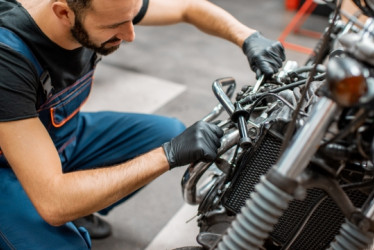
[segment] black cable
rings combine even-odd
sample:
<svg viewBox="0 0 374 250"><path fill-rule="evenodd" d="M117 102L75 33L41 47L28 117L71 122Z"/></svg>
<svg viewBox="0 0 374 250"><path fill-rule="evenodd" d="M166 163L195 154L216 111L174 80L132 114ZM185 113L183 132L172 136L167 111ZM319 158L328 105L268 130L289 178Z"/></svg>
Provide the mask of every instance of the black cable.
<svg viewBox="0 0 374 250"><path fill-rule="evenodd" d="M254 102L249 111L249 117L253 111L258 104L260 102L265 98L270 96L279 99L281 101L291 109L295 111L296 110L294 106L285 99L282 97L276 94L272 93L265 93L258 99ZM302 111L299 111L301 115L307 116L309 115Z"/></svg>
<svg viewBox="0 0 374 250"><path fill-rule="evenodd" d="M309 88L313 78L313 76L316 72L317 67L321 62L321 58L322 60L323 53L319 53L316 60L313 68L309 76L301 97L294 113L293 114L292 119L288 127L287 128L280 152L280 154L282 154L288 145L294 132L294 131L296 124L297 117L302 105L303 101L305 98L308 88ZM326 47L328 42L329 42L329 38L333 28L336 20L339 15L339 11L341 7L342 3L342 0L337 4L335 11L333 19L326 33L324 34L323 41L321 48L325 48Z"/></svg>
<svg viewBox="0 0 374 250"><path fill-rule="evenodd" d="M295 88L300 86L306 83L307 81L307 79L304 79L297 81L284 86L272 89L265 93L259 93L250 95L238 101L242 106L257 100L258 99L265 95L269 93L278 93L282 91ZM318 75L313 77L313 80L320 80L324 79L325 75L325 73L322 73Z"/></svg>

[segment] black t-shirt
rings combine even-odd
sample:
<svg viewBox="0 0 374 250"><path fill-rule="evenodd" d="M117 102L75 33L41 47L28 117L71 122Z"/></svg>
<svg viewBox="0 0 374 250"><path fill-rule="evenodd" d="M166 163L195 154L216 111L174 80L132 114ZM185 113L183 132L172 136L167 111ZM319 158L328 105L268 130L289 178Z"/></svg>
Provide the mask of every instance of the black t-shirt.
<svg viewBox="0 0 374 250"><path fill-rule="evenodd" d="M83 47L73 50L67 50L62 48L49 39L39 28L26 10L16 0L0 0L0 26L9 29L18 35L28 46L34 54L44 70L48 70L55 91L57 92L69 86L92 69L96 56L92 50ZM33 117L37 117L37 100L38 94L42 91L37 73L34 66L21 54L0 44L0 121L10 121ZM147 9L148 4L148 0L144 0L143 5L138 15L134 18L134 23L139 22L143 17Z"/></svg>

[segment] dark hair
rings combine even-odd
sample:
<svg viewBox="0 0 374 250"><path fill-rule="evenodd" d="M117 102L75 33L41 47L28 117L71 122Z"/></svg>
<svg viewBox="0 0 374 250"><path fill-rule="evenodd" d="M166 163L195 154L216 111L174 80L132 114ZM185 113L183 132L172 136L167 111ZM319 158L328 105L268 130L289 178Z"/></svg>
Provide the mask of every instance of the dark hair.
<svg viewBox="0 0 374 250"><path fill-rule="evenodd" d="M75 14L77 14L81 15L83 13L91 6L92 0L66 0L69 7L73 10Z"/></svg>

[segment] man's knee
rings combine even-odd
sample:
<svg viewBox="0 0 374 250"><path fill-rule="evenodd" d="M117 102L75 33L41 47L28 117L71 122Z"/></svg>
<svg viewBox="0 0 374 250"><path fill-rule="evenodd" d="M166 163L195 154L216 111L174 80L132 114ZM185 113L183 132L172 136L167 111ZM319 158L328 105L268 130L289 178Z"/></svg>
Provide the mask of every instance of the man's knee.
<svg viewBox="0 0 374 250"><path fill-rule="evenodd" d="M160 136L162 136L165 140L165 142L170 140L178 135L183 132L186 128L186 126L179 120L175 118L169 118L169 122L161 125L159 128L160 130Z"/></svg>

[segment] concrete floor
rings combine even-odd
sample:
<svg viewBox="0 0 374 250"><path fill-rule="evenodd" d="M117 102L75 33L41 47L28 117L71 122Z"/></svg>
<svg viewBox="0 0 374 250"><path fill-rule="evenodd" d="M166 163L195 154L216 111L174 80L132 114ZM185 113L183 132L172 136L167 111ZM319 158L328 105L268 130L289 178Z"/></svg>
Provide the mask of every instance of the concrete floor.
<svg viewBox="0 0 374 250"><path fill-rule="evenodd" d="M254 73L250 69L246 58L242 53L241 49L226 41L209 36L186 24L179 24L174 26L160 27L136 27L136 39L133 43L124 45L114 54L104 58L97 71L92 95L84 109L92 111L106 109L151 113L177 117L189 126L210 112L217 102L211 90L211 84L218 78L229 76L236 78L238 86L255 83ZM106 239L93 241L93 250L116 249L128 249L132 250L143 249L171 249L188 245L196 245L195 240L197 227L193 218L195 209L185 205L182 198L180 184L185 168L179 168L165 174L144 188L134 198L114 209L112 213L105 217L113 226L113 235ZM260 31L269 38L276 40L296 13L285 10L284 1L274 0L214 0L213 2L227 10L245 24ZM306 21L305 26L321 32L326 23L326 18L313 16ZM291 34L287 40L312 48L317 40L309 37ZM303 63L307 55L286 49L287 60L293 60ZM167 243L172 241L174 245ZM192 219L190 223L185 222Z"/></svg>

